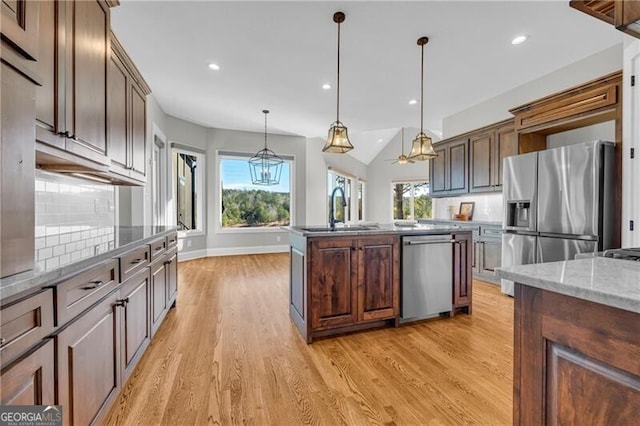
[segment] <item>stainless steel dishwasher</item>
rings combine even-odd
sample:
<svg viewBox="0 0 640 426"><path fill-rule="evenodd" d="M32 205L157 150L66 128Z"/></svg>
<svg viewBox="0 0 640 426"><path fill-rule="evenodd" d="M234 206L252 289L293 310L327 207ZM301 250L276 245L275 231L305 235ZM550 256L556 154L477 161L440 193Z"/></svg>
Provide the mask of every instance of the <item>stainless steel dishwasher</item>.
<svg viewBox="0 0 640 426"><path fill-rule="evenodd" d="M452 283L452 245L455 241L451 235L424 235L420 236L407 236L402 238L402 287L401 322L408 322L432 317L452 310L452 296L453 292Z"/></svg>

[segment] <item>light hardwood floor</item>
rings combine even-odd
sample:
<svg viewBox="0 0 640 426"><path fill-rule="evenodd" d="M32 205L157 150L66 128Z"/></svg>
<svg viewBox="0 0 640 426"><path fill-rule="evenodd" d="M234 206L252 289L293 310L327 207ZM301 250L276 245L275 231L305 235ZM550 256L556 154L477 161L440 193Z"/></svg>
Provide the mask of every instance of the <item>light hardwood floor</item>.
<svg viewBox="0 0 640 426"><path fill-rule="evenodd" d="M511 424L512 402L513 300L500 294L499 287L474 281L473 314L416 323L395 329L381 329L317 341L307 346L288 317L288 254L274 254L209 258L180 263L177 307L171 311L107 417L106 424L168 424L172 425L213 424L297 425L302 424L338 425L368 425Z"/></svg>

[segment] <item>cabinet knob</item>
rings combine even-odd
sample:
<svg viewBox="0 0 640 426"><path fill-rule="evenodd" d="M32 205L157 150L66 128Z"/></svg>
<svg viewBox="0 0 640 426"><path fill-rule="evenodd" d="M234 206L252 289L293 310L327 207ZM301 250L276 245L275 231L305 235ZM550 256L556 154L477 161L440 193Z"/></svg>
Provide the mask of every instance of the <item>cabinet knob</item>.
<svg viewBox="0 0 640 426"><path fill-rule="evenodd" d="M129 298L127 297L128 298L118 300L116 301L115 306L119 306L124 307L129 303Z"/></svg>

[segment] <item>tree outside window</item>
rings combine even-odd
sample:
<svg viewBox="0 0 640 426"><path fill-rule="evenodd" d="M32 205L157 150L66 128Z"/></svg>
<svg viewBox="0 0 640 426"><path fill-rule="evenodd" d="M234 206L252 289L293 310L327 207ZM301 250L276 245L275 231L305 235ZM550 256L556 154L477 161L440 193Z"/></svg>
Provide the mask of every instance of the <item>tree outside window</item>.
<svg viewBox="0 0 640 426"><path fill-rule="evenodd" d="M429 186L429 182L395 182L392 184L393 192L393 220L412 219L424 219L432 217L432 200L430 196Z"/></svg>

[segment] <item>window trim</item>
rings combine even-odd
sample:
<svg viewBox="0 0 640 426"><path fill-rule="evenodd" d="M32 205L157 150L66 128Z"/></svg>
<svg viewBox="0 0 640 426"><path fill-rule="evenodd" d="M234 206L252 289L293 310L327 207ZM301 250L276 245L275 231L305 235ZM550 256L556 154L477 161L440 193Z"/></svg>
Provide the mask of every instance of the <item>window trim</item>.
<svg viewBox="0 0 640 426"><path fill-rule="evenodd" d="M283 232L282 227L258 227L224 228L222 225L222 198L221 175L222 168L221 161L225 158L234 158L248 161L256 153L250 153L238 151L216 150L215 155L216 172L215 173L215 196L216 200L215 209L215 213L216 217L214 229L215 234L242 234ZM290 219L289 226L295 226L295 219L296 203L295 199L296 183L295 175L296 171L296 166L295 155L277 155L288 163L290 168L289 175L290 198L289 209Z"/></svg>
<svg viewBox="0 0 640 426"><path fill-rule="evenodd" d="M202 236L206 235L206 218L204 206L204 202L206 195L204 191L204 183L206 172L206 156L205 152L198 149L177 143L171 142L171 156L170 160L171 168L171 188L173 201L171 211L171 222L177 227L177 188L175 176L173 168L173 155L176 153L183 153L191 156L195 156L199 167L201 167L202 173L196 173L196 194L200 195L197 199L197 216L199 219L196 229L177 231L179 238Z"/></svg>

